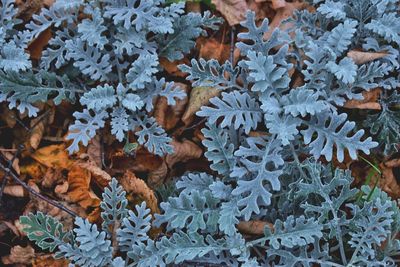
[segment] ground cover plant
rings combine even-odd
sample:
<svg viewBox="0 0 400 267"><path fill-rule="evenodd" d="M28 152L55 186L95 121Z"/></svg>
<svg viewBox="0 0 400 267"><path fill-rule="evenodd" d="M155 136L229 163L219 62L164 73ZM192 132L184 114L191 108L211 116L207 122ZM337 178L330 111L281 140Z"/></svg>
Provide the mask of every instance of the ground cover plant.
<svg viewBox="0 0 400 267"><path fill-rule="evenodd" d="M1 17L0 100L3 104L4 138L0 167L3 173L1 194L5 225L4 236L15 235L19 238L2 261L6 264L32 264L40 267L54 255L54 264L82 266L398 266L400 251L400 212L397 200L400 196L400 187L397 183L399 130L400 40L400 2L396 0L239 1L214 1L201 3L155 0L85 1L81 0L41 3L35 12L26 12L33 7L8 0L1 0ZM20 211L12 215L5 207L6 202L19 206ZM17 133L13 140L9 133Z"/></svg>

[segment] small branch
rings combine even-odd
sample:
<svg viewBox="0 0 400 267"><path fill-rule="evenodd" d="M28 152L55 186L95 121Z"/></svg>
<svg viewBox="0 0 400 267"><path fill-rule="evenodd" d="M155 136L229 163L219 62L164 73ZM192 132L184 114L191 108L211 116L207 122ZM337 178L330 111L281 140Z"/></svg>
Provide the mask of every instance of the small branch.
<svg viewBox="0 0 400 267"><path fill-rule="evenodd" d="M235 26L233 26L231 27L230 36L230 61L233 67L234 61L233 63L234 59L234 53L235 37L235 30L236 30Z"/></svg>

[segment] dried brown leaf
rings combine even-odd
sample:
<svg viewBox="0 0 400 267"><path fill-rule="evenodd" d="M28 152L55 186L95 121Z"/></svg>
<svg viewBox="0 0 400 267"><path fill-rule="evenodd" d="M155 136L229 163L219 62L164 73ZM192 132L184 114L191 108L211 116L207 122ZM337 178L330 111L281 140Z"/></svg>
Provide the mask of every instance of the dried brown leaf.
<svg viewBox="0 0 400 267"><path fill-rule="evenodd" d="M29 265L34 257L35 257L35 253L34 249L30 246L24 247L18 245L11 248L10 255L4 256L3 255L2 260L3 264L7 265L16 264L24 264Z"/></svg>
<svg viewBox="0 0 400 267"><path fill-rule="evenodd" d="M135 174L129 171L127 171L121 179L120 182L124 189L127 191L128 199L131 197L134 203L139 203L145 201L148 207L151 209L152 213L160 213L158 206L156 197L152 189L141 179L137 178Z"/></svg>
<svg viewBox="0 0 400 267"><path fill-rule="evenodd" d="M164 157L165 164L160 165L160 167L150 172L148 180L149 186L154 187L160 185L164 180L168 172L168 170L172 169L175 164L179 162L185 162L189 160L201 158L203 152L201 148L191 141L187 140L180 142L173 140L171 143L174 148L174 153L168 155Z"/></svg>
<svg viewBox="0 0 400 267"><path fill-rule="evenodd" d="M91 191L90 187L91 175L89 171L85 169L78 165L73 165L70 170L68 174L68 178L69 188L67 194L70 201L78 203L80 206L86 209L89 208L98 207L100 203L100 199Z"/></svg>
<svg viewBox="0 0 400 267"><path fill-rule="evenodd" d="M381 110L381 106L378 102L380 94L381 94L382 90L378 88L368 91L366 91L362 92L363 98L363 100L354 100L354 99L346 101L344 107L349 108L364 109Z"/></svg>
<svg viewBox="0 0 400 267"><path fill-rule="evenodd" d="M366 52L360 51L352 50L348 52L347 55L349 57L358 65L364 64L387 56L387 53L385 52Z"/></svg>
<svg viewBox="0 0 400 267"><path fill-rule="evenodd" d="M267 225L270 229L273 229L274 228L272 223L258 220L255 220L251 221L243 221L238 223L237 228L242 234L255 235L263 235L264 233L264 229Z"/></svg>
<svg viewBox="0 0 400 267"><path fill-rule="evenodd" d="M27 195L25 192L24 188L20 185L7 185L4 189L4 191L3 192L8 195L16 197L23 197Z"/></svg>
<svg viewBox="0 0 400 267"><path fill-rule="evenodd" d="M245 19L245 16L248 9L248 4L247 6L246 0L212 0L212 2L216 7L216 8L225 18L231 26L238 24Z"/></svg>
<svg viewBox="0 0 400 267"><path fill-rule="evenodd" d="M183 121L185 125L189 125L194 119L195 115L196 112L200 110L201 107L206 105L209 104L209 100L214 97L219 95L222 91L215 88L209 87L196 87L192 89L189 100L189 103L185 112L183 115L182 120Z"/></svg>
<svg viewBox="0 0 400 267"><path fill-rule="evenodd" d="M36 255L33 260L32 262L32 266L35 267L67 267L69 263L67 260L63 259L55 259L53 255L51 254L47 254L45 255Z"/></svg>
<svg viewBox="0 0 400 267"><path fill-rule="evenodd" d="M172 106L168 106L166 97L160 97L157 101L157 105L155 107L154 116L156 119L158 124L162 126L164 129L169 130L174 128L180 120L185 110L188 100L187 96L184 99L176 101L176 105ZM188 85L181 83L175 83L175 85L180 87L183 91L188 92Z"/></svg>

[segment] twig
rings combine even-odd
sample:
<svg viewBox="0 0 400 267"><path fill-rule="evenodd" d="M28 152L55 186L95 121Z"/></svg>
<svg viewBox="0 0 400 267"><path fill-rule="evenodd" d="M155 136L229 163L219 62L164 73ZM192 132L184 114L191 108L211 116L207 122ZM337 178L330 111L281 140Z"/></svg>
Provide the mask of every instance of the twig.
<svg viewBox="0 0 400 267"><path fill-rule="evenodd" d="M233 66L234 57L234 53L235 37L235 30L236 32L235 26L233 26L231 27L230 36L230 61Z"/></svg>
<svg viewBox="0 0 400 267"><path fill-rule="evenodd" d="M13 172L11 168L8 168L0 162L0 167L4 172L9 174L15 181L23 187L30 193L34 196L52 205L74 217L78 217L78 215L74 212L61 204L37 192L23 181Z"/></svg>

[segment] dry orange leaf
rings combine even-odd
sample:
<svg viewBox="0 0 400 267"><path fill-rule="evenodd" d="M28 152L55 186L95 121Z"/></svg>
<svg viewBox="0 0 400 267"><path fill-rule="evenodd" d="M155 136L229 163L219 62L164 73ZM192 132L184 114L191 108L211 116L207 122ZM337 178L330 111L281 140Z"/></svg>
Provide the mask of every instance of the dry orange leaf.
<svg viewBox="0 0 400 267"><path fill-rule="evenodd" d="M146 183L141 179L137 178L135 174L129 171L127 171L121 179L120 182L123 187L127 192L127 198L133 198L135 203L140 203L141 201L145 201L148 207L151 209L152 213L160 213L158 206L156 197L152 189L150 189Z"/></svg>
<svg viewBox="0 0 400 267"><path fill-rule="evenodd" d="M377 110L381 110L381 106L378 102L379 97L381 93L381 89L377 88L374 89L369 91L364 91L362 94L364 98L363 100L354 100L354 99L346 101L344 107L349 108L366 109Z"/></svg>
<svg viewBox="0 0 400 267"><path fill-rule="evenodd" d="M35 153L31 155L32 158L43 165L50 168L59 168L66 169L70 168L73 162L69 159L69 157L68 153L64 144L60 144L56 145L52 145L38 149Z"/></svg>
<svg viewBox="0 0 400 267"><path fill-rule="evenodd" d="M76 164L80 167L90 172L91 176L94 180L96 183L100 185L100 187L104 187L108 185L108 184L111 180L111 176L92 161L88 160L89 161L80 161Z"/></svg>
<svg viewBox="0 0 400 267"><path fill-rule="evenodd" d="M32 266L35 267L50 267L48 266L55 267L67 267L69 263L67 260L63 259L54 259L53 255L51 254L48 254L44 255L36 255L33 260L32 262Z"/></svg>
<svg viewBox="0 0 400 267"><path fill-rule="evenodd" d="M89 171L77 165L73 165L70 170L68 174L68 180L69 186L67 194L70 201L78 203L81 207L85 208L94 207L98 207L100 203L100 199L91 191L90 186L91 176Z"/></svg>

